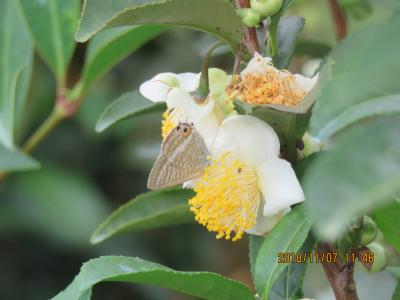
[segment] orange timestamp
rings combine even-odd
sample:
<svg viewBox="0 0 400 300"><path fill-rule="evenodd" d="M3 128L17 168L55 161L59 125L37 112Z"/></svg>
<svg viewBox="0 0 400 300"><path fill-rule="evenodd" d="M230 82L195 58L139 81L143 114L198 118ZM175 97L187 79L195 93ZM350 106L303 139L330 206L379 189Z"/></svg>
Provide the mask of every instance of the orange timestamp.
<svg viewBox="0 0 400 300"><path fill-rule="evenodd" d="M291 263L336 263L338 256L338 252L314 252L298 252L294 253L286 252L278 252L278 263L286 263L284 264ZM354 263L357 261L365 263L374 263L374 253L370 252L365 253L347 253L343 256L346 263Z"/></svg>

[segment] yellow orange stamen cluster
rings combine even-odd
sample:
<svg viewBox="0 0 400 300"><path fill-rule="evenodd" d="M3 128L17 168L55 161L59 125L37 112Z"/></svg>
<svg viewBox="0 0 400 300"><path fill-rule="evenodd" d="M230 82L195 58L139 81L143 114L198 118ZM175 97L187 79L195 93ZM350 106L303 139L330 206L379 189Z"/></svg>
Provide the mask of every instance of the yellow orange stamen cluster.
<svg viewBox="0 0 400 300"><path fill-rule="evenodd" d="M257 179L255 170L247 166L240 161L230 159L228 151L218 161L212 160L207 168L206 168L202 177L196 184L194 189L196 193L195 197L189 200L192 212L194 212L196 221L203 225L210 231L217 232L217 239L225 237L224 239L236 241L241 238L245 230L252 228L256 222L257 214L260 203L260 193L257 186Z"/></svg>
<svg viewBox="0 0 400 300"><path fill-rule="evenodd" d="M273 104L291 106L297 105L304 97L306 93L303 89L299 87L293 75L287 71L279 71L272 67L268 69L262 74L248 74L241 76L236 76L228 87L227 91L231 99L239 99L250 104Z"/></svg>

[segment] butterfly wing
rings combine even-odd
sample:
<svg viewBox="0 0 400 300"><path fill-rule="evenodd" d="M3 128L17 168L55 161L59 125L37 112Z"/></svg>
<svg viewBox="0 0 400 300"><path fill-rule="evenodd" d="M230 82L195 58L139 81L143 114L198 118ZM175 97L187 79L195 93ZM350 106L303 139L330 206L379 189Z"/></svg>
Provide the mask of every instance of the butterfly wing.
<svg viewBox="0 0 400 300"><path fill-rule="evenodd" d="M194 128L189 136L185 137L173 131L167 138L163 144L162 151L150 173L147 185L149 189L159 189L173 186L195 178L201 175L207 163L207 148L204 141Z"/></svg>

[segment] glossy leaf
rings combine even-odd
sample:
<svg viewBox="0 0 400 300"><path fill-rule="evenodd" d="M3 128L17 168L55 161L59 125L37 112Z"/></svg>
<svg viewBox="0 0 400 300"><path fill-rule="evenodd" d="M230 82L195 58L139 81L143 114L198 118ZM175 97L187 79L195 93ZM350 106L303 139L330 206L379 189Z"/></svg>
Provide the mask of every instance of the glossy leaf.
<svg viewBox="0 0 400 300"><path fill-rule="evenodd" d="M278 252L285 252L294 253L298 251L306 239L312 224L311 220L305 211L303 205L298 205L281 220L278 223L268 235L261 246L256 260L254 281L257 291L262 295L262 299L269 299L270 292L275 282L288 265L284 263L278 263Z"/></svg>
<svg viewBox="0 0 400 300"><path fill-rule="evenodd" d="M279 51L278 44L278 34L277 36L278 26L280 21L283 15L294 0L283 0L282 3L281 9L273 16L271 18L268 28L269 32L269 36L270 48L276 47L276 49L270 49L272 53L271 54L272 57L275 58L277 57ZM274 51L278 51L275 54Z"/></svg>
<svg viewBox="0 0 400 300"><path fill-rule="evenodd" d="M303 298L303 292L302 290L304 278L307 266L307 262L302 255L307 255L308 253L312 253L315 243L315 239L310 232L308 237L301 248L296 252L300 254L302 258L295 262L290 263L281 274L275 283L271 291L271 299L276 300L295 300Z"/></svg>
<svg viewBox="0 0 400 300"><path fill-rule="evenodd" d="M397 36L400 25L400 18L396 17L386 23L357 31L344 40L332 53L332 59L334 63L330 80L326 82L316 103L310 123L311 133L323 141L327 140L337 132L362 119L383 114L400 114L400 86L397 79L398 71L400 67L400 57L393 54L400 52L400 39L387 37ZM374 58L379 52L379 60Z"/></svg>
<svg viewBox="0 0 400 300"><path fill-rule="evenodd" d="M170 1L160 0L128 0L130 1L117 0L111 2L107 0L85 0L85 3L79 29L76 36L77 41L81 42L85 42L98 32L108 27L127 25L156 24L163 24L183 26L208 32L218 37L229 44L232 48L236 48L240 44L242 23L240 18L236 13L234 8L230 1L224 0L174 0Z"/></svg>
<svg viewBox="0 0 400 300"><path fill-rule="evenodd" d="M399 281L392 296L392 300L400 300L400 281Z"/></svg>
<svg viewBox="0 0 400 300"><path fill-rule="evenodd" d="M304 18L299 17L295 16L289 16L280 19L277 29L277 42L278 52L276 57L274 60L274 66L280 69L287 69L289 65L296 48L297 41L300 33L304 26L305 22Z"/></svg>
<svg viewBox="0 0 400 300"><path fill-rule="evenodd" d="M70 0L66 1L60 0L43 0L39 1L25 0L20 0L21 4L32 34L34 38L37 50L56 75L58 81L62 83L65 79L67 69L75 47L74 36L79 18L80 0Z"/></svg>
<svg viewBox="0 0 400 300"><path fill-rule="evenodd" d="M17 171L28 170L37 168L41 165L37 161L15 149L10 150L0 145L0 172Z"/></svg>
<svg viewBox="0 0 400 300"><path fill-rule="evenodd" d="M87 51L83 75L79 83L84 91L85 91L92 86L94 82L104 75L107 71L128 55L142 46L152 39L156 37L166 29L164 26L150 25L148 26L126 26L118 28L113 28L97 34L90 42Z"/></svg>
<svg viewBox="0 0 400 300"><path fill-rule="evenodd" d="M136 258L117 256L106 256L91 260L83 265L80 272L66 289L53 298L53 300L89 300L91 292L92 286L103 281L116 281L154 285L197 297L202 299L217 300L229 299L230 300L250 300L254 298L249 288L239 282L229 279L218 274L206 272L182 272L171 269L162 265Z"/></svg>
<svg viewBox="0 0 400 300"><path fill-rule="evenodd" d="M28 30L25 25L23 18L19 11L17 1L0 1L0 143L6 148L12 150L14 145L14 131L18 117L25 103L25 99L27 94L32 66L32 42Z"/></svg>
<svg viewBox="0 0 400 300"><path fill-rule="evenodd" d="M399 136L400 118L392 117L378 119L362 124L348 131L340 137L330 151L318 156L308 168L303 186L309 208L315 218L318 232L322 237L330 240L335 239L346 225L353 217L370 209L375 206L383 205L386 200L400 189L400 141Z"/></svg>
<svg viewBox="0 0 400 300"><path fill-rule="evenodd" d="M386 240L394 247L400 252L400 229L398 225L398 221L400 220L400 203L398 200L394 200L385 206L377 209L374 214L376 221Z"/></svg>
<svg viewBox="0 0 400 300"><path fill-rule="evenodd" d="M14 216L21 230L38 235L44 239L63 246L73 247L87 247L91 245L88 242L91 233L99 222L105 218L109 210L106 200L93 184L83 176L75 172L55 167L50 168L48 167L37 171L27 172L10 178L14 197L12 204L15 210Z"/></svg>
<svg viewBox="0 0 400 300"><path fill-rule="evenodd" d="M91 243L98 243L121 233L145 230L173 225L193 222L194 218L189 209L188 200L194 195L191 190L173 189L168 190L152 191L140 195L120 207L115 211L96 229L91 238Z"/></svg>
<svg viewBox="0 0 400 300"><path fill-rule="evenodd" d="M102 114L97 122L96 127L96 132L101 132L118 122L127 118L137 116L154 112L158 112L162 111L166 109L166 104L161 102L155 103L143 97L138 91L134 91L125 94L121 96L110 104Z"/></svg>
<svg viewBox="0 0 400 300"><path fill-rule="evenodd" d="M282 146L286 144L290 141L296 141L302 137L307 129L309 121L311 115L310 112L304 114L298 113L289 112L281 111L271 108L267 107L258 107L253 110L252 116L253 115L263 120L269 124L277 133L280 139Z"/></svg>

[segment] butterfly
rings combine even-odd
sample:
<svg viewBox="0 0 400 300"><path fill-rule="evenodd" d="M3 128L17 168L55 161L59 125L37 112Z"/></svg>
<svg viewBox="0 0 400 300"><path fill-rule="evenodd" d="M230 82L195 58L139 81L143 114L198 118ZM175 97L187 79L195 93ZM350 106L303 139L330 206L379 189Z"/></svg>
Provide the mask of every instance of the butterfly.
<svg viewBox="0 0 400 300"><path fill-rule="evenodd" d="M199 177L202 173L207 164L207 159L208 151L204 140L194 127L193 124L185 123L179 123L166 138L161 147L161 152L152 169L149 176L147 186L151 190L164 188L174 186L193 179Z"/></svg>

